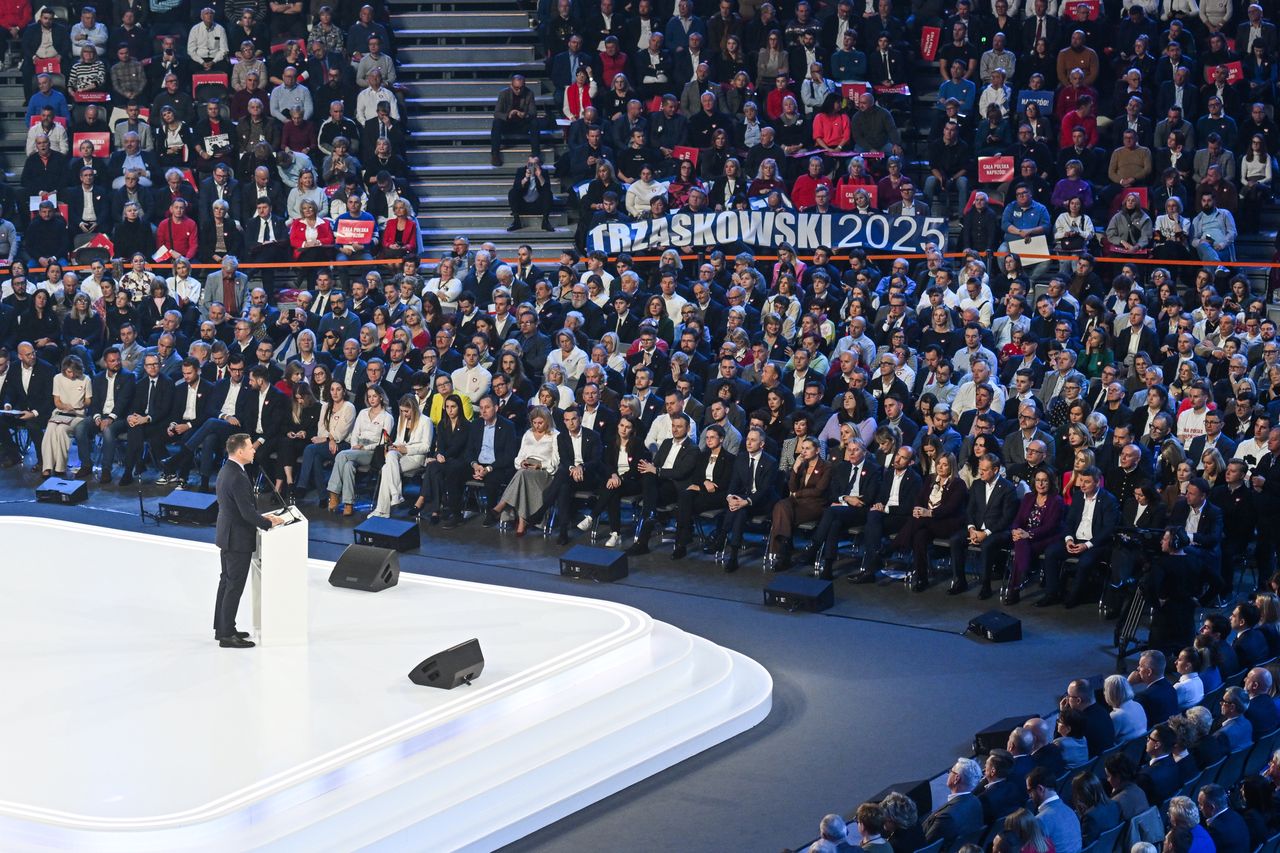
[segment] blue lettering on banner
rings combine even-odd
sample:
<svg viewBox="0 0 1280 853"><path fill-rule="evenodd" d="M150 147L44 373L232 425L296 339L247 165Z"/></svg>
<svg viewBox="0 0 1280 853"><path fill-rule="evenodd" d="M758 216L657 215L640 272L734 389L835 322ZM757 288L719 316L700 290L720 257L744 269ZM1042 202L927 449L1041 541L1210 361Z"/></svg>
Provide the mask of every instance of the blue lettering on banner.
<svg viewBox="0 0 1280 853"><path fill-rule="evenodd" d="M931 245L946 251L947 221L940 217L891 216L884 214L863 215L845 212L827 213L800 213L789 210L732 210L719 212L677 212L660 218L629 223L608 223L597 226L588 233L588 248L612 255L622 252L719 246L740 242L756 248L777 248L783 243L791 244L798 252L810 252L821 246L843 249L861 248L899 253L917 253Z"/></svg>

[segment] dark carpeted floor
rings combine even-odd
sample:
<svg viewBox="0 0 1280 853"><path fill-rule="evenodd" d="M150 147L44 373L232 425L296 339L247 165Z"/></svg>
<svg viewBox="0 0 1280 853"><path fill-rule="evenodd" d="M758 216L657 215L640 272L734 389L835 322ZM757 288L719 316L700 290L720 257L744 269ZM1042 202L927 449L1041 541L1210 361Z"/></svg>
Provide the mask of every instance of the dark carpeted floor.
<svg viewBox="0 0 1280 853"><path fill-rule="evenodd" d="M758 727L507 847L511 851L619 850L775 851L813 839L822 814L849 811L863 798L894 782L932 776L968 749L973 733L998 718L1049 711L1071 677L1104 674L1114 669L1110 625L1100 622L1093 608L1037 610L1024 603L1011 610L1024 620L1022 642L996 646L961 635L969 619L987 608L973 593L949 598L941 581L923 594L911 594L900 583L855 587L838 580L836 608L820 615L786 613L761 606L765 581L756 561L727 576L705 557L671 562L668 547L632 562L631 576L618 584L597 585L560 578L554 541L483 531L474 520L452 532L424 526L421 553L402 555L402 568L415 572L623 602L752 657L767 668L776 682L772 714ZM13 469L0 473L0 513L39 514L75 521L211 541L213 528L138 524L138 490L92 486L90 501L74 508L32 502L37 475ZM347 521L309 506L312 558L337 559L361 516ZM167 490L148 486L141 491L150 510Z"/></svg>

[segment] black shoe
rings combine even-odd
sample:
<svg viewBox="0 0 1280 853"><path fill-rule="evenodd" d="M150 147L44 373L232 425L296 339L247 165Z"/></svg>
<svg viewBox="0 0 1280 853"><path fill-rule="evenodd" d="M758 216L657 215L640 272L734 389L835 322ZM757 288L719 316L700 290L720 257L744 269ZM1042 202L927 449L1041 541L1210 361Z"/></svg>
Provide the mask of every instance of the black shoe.
<svg viewBox="0 0 1280 853"><path fill-rule="evenodd" d="M995 593L989 585L983 585L980 589L978 595L978 600L987 600L993 597Z"/></svg>
<svg viewBox="0 0 1280 853"><path fill-rule="evenodd" d="M233 636L220 639L219 642L220 647L227 648L238 648L242 649L255 647L255 643L249 640L233 635Z"/></svg>
<svg viewBox="0 0 1280 853"><path fill-rule="evenodd" d="M243 639L249 639L251 635L250 632L238 631L231 635ZM215 639L221 639L216 633L215 634Z"/></svg>
<svg viewBox="0 0 1280 853"><path fill-rule="evenodd" d="M1069 610L1073 609L1080 604L1080 600L1074 596L1068 596L1063 602L1064 609Z"/></svg>
<svg viewBox="0 0 1280 853"><path fill-rule="evenodd" d="M682 544L678 544L673 548L672 555L672 559L677 560L684 559L688 553L688 549L686 545Z"/></svg>
<svg viewBox="0 0 1280 853"><path fill-rule="evenodd" d="M1120 609L1109 607L1103 610L1102 618L1105 620L1114 620L1120 617Z"/></svg>
<svg viewBox="0 0 1280 853"><path fill-rule="evenodd" d="M498 523L499 519L497 514L491 510L486 510L482 522L482 526L486 528L490 528L494 526Z"/></svg>
<svg viewBox="0 0 1280 853"><path fill-rule="evenodd" d="M1020 594L1019 590L1015 588L1008 591L1002 600L1005 605L1017 605L1020 601Z"/></svg>
<svg viewBox="0 0 1280 853"><path fill-rule="evenodd" d="M126 486L131 485L134 481L134 476L131 472L127 471L118 480L120 486Z"/></svg>
<svg viewBox="0 0 1280 853"><path fill-rule="evenodd" d="M624 553L629 556L639 556L648 554L650 551L646 538L638 539Z"/></svg>
<svg viewBox="0 0 1280 853"><path fill-rule="evenodd" d="M98 480L101 485L108 485L112 483L112 479L110 471L105 471L99 476Z"/></svg>
<svg viewBox="0 0 1280 853"><path fill-rule="evenodd" d="M723 568L723 573L733 573L737 571L739 567L739 562L736 552L725 561Z"/></svg>
<svg viewBox="0 0 1280 853"><path fill-rule="evenodd" d="M928 580L922 573L913 575L911 586L912 592L920 593L926 590L928 586Z"/></svg>
<svg viewBox="0 0 1280 853"><path fill-rule="evenodd" d="M440 522L441 528L445 530L452 530L458 528L460 521L456 515L451 515Z"/></svg>
<svg viewBox="0 0 1280 853"><path fill-rule="evenodd" d="M1040 598L1035 604L1034 606L1040 608L1052 606L1062 602L1062 596L1057 593L1049 593Z"/></svg>
<svg viewBox="0 0 1280 853"><path fill-rule="evenodd" d="M856 584L871 584L875 582L875 573L864 571L859 571L847 576L846 580L851 583Z"/></svg>
<svg viewBox="0 0 1280 853"><path fill-rule="evenodd" d="M950 596L960 595L968 591L968 586L966 581L953 581L947 593Z"/></svg>
<svg viewBox="0 0 1280 853"><path fill-rule="evenodd" d="M543 231L550 232L554 232L556 229L551 223L548 217L544 217L542 220L541 227Z"/></svg>
<svg viewBox="0 0 1280 853"><path fill-rule="evenodd" d="M702 548L702 553L709 555L716 554L723 550L724 546L723 540L716 540L714 539Z"/></svg>
<svg viewBox="0 0 1280 853"><path fill-rule="evenodd" d="M521 230L522 225L519 218L513 218L513 219L509 226L505 229L509 232L513 232Z"/></svg>
<svg viewBox="0 0 1280 853"><path fill-rule="evenodd" d="M200 483L199 492L206 494L212 494L214 491L212 484L208 478L202 478Z"/></svg>
<svg viewBox="0 0 1280 853"><path fill-rule="evenodd" d="M570 540L569 534L567 530L562 530L557 537L557 544L563 546L569 544Z"/></svg>
<svg viewBox="0 0 1280 853"><path fill-rule="evenodd" d="M811 546L800 550L796 554L796 560L801 564L810 564L815 562L817 558L817 549Z"/></svg>

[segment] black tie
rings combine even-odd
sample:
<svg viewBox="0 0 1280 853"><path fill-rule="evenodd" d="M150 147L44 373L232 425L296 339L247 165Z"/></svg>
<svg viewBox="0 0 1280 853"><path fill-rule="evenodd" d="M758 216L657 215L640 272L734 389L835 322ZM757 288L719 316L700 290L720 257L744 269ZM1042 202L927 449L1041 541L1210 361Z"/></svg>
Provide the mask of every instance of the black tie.
<svg viewBox="0 0 1280 853"><path fill-rule="evenodd" d="M753 457L750 464L750 489L753 494L755 490L756 484L757 459Z"/></svg>
<svg viewBox="0 0 1280 853"><path fill-rule="evenodd" d="M860 465L855 465L852 470L849 485L849 494L852 495L856 486L860 470Z"/></svg>
<svg viewBox="0 0 1280 853"><path fill-rule="evenodd" d="M146 404L144 410L145 415L148 417L152 417L152 401L156 380L153 379L149 381L146 397Z"/></svg>

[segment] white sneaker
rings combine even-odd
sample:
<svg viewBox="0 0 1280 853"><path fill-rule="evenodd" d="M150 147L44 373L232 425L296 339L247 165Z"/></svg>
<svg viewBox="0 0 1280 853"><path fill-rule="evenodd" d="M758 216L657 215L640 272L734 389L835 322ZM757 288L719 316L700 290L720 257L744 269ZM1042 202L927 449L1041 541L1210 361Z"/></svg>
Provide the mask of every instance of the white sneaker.
<svg viewBox="0 0 1280 853"><path fill-rule="evenodd" d="M585 532L590 530L595 519L591 516L587 516L578 522L577 527L579 530Z"/></svg>
<svg viewBox="0 0 1280 853"><path fill-rule="evenodd" d="M605 547L616 548L622 543L622 539L619 533L615 532L610 534L605 543Z"/></svg>

